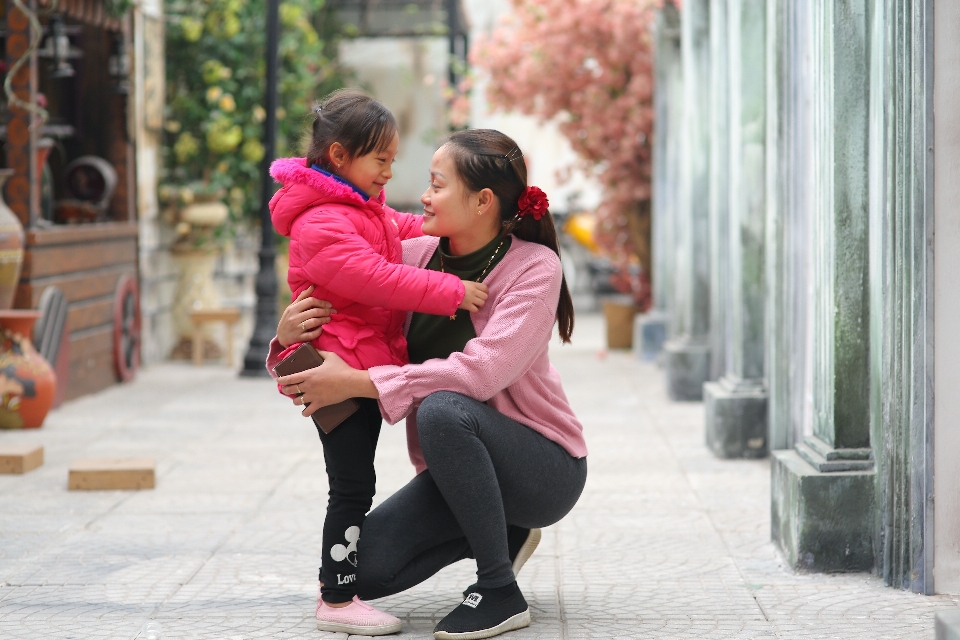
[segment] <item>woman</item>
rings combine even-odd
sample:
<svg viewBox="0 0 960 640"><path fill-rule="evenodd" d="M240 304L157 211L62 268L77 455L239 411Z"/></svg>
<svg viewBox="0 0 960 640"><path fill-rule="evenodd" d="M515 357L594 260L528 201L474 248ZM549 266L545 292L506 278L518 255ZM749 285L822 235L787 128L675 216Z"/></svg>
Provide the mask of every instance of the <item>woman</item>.
<svg viewBox="0 0 960 640"><path fill-rule="evenodd" d="M409 453L419 475L368 515L358 547L357 591L364 601L397 593L418 584L452 562L471 557L477 561L477 582L465 592L465 599L435 627L436 639L485 638L529 625L529 609L516 583L515 570L532 550L532 529L552 525L568 513L581 494L586 478L586 449L581 426L572 412L547 352L555 321L562 339L568 343L573 327L573 307L560 267L556 230L541 191L527 187L523 156L511 138L490 129L458 132L433 155L430 186L423 196L425 237L404 241L404 263L449 273L488 285L487 306L474 314L463 311L449 317L413 314L408 323L407 339L411 365L354 369L330 352L323 366L277 380L307 416L316 409L352 397L376 398L389 424L406 418ZM267 365L271 368L283 346L316 338L324 308L305 309L301 299L285 311Z"/></svg>

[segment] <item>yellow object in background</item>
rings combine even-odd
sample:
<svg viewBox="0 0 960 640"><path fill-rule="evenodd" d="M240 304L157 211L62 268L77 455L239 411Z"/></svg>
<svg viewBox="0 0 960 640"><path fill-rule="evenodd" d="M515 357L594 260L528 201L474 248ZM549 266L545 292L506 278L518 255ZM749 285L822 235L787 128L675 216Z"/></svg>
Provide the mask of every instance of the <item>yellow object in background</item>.
<svg viewBox="0 0 960 640"><path fill-rule="evenodd" d="M593 214L580 212L571 215L564 224L564 232L593 253L597 253L597 246L595 240L596 218Z"/></svg>

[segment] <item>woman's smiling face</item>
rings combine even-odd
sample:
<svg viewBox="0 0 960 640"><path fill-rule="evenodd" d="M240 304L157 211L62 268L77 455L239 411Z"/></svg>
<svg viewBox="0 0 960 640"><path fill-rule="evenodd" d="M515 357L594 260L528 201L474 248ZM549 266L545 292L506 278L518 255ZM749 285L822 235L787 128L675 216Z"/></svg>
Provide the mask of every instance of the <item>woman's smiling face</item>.
<svg viewBox="0 0 960 640"><path fill-rule="evenodd" d="M469 194L465 193L465 188L457 175L453 157L448 148L444 145L434 153L430 169L430 185L421 197L421 202L424 206L423 232L427 235L445 237L457 236L475 224L475 213L470 205Z"/></svg>

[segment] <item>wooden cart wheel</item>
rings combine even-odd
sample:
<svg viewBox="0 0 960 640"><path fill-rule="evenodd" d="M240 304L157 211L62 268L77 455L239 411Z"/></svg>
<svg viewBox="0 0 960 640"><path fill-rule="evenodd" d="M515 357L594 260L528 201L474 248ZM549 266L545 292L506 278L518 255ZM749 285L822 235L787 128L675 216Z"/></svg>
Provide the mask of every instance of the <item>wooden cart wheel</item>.
<svg viewBox="0 0 960 640"><path fill-rule="evenodd" d="M114 327L113 332L114 360L118 379L124 382L132 380L140 364L141 324L138 289L136 279L128 275L123 275L120 280L116 290L113 315Z"/></svg>

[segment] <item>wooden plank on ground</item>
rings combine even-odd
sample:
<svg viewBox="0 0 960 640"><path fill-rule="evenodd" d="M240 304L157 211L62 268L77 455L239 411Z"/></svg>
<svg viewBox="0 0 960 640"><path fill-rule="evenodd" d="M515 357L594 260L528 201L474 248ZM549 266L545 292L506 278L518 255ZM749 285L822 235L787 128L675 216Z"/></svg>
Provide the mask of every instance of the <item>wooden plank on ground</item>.
<svg viewBox="0 0 960 640"><path fill-rule="evenodd" d="M23 474L41 466L44 461L44 447L37 445L0 445L0 474Z"/></svg>
<svg viewBox="0 0 960 640"><path fill-rule="evenodd" d="M136 239L123 239L95 242L85 244L27 248L25 252L21 276L21 280L27 280L55 275L95 269L118 264L135 264L137 259L137 250Z"/></svg>
<svg viewBox="0 0 960 640"><path fill-rule="evenodd" d="M69 470L68 490L132 490L153 489L155 485L155 461L151 458L139 457L120 459L107 458L99 459L84 459L73 461Z"/></svg>

